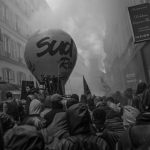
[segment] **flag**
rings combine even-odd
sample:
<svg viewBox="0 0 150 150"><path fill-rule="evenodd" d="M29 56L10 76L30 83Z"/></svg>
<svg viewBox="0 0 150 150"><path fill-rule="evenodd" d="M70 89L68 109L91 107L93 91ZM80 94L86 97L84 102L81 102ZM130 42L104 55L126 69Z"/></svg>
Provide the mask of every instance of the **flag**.
<svg viewBox="0 0 150 150"><path fill-rule="evenodd" d="M87 83L83 75L83 83L84 91L84 95L89 96L87 95L91 95L91 92Z"/></svg>

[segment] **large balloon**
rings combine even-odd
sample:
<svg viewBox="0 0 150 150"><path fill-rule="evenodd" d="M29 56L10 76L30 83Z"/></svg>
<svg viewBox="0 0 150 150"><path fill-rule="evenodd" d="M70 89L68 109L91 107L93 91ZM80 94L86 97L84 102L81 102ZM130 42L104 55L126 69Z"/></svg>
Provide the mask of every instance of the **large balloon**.
<svg viewBox="0 0 150 150"><path fill-rule="evenodd" d="M49 30L47 31L42 33L38 33L32 36L28 41L25 50L25 55L24 53L26 63L28 67L28 68L39 82L42 82L42 77L44 76L59 77L63 80L64 85L65 84L69 77L75 65L77 58L77 49L75 44L73 40L70 35L65 32L61 30Z"/></svg>

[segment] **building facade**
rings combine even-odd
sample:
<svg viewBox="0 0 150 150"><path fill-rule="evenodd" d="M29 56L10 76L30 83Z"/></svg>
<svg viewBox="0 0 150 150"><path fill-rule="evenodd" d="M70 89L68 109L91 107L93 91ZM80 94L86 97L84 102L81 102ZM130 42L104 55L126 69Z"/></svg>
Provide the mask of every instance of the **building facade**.
<svg viewBox="0 0 150 150"><path fill-rule="evenodd" d="M127 88L130 87L134 89L135 89L137 84L141 81L145 81L148 82L149 80L148 73L149 73L148 69L150 65L148 64L150 63L148 58L150 54L148 50L149 42L144 42L136 44L134 44L134 40L128 11L128 7L148 2L148 0L128 0L124 1L116 0L112 0L113 5L112 6L112 11L109 12L109 17L106 17L106 26L107 31L106 32L106 36L104 42L104 49L107 55L105 60L106 72L107 72L105 77L110 85L114 91L118 90L123 91Z"/></svg>
<svg viewBox="0 0 150 150"><path fill-rule="evenodd" d="M37 81L35 79L29 71L26 66L24 58L24 52L26 43L28 38L33 31L31 29L32 24L29 21L29 17L31 17L35 12L39 10L40 7L48 7L47 3L43 0L0 0L0 79L9 83L12 83L20 86L22 82L22 80L35 81Z"/></svg>

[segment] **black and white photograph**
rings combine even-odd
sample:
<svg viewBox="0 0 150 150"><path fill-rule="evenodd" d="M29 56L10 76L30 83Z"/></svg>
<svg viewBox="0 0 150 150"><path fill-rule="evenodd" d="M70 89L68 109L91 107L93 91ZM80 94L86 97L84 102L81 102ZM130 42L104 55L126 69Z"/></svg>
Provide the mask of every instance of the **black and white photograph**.
<svg viewBox="0 0 150 150"><path fill-rule="evenodd" d="M150 150L150 0L0 0L0 150Z"/></svg>

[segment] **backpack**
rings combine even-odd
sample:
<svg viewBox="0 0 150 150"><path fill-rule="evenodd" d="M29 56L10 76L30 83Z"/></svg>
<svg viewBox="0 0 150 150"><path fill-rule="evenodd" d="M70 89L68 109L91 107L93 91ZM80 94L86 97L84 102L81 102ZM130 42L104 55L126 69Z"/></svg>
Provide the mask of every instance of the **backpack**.
<svg viewBox="0 0 150 150"><path fill-rule="evenodd" d="M146 139L147 141L143 144L139 146L136 145L134 139L133 141L132 131L132 127L130 127L129 130L129 136L131 143L132 147L131 145L131 150L150 150L150 144L148 140L148 139Z"/></svg>

